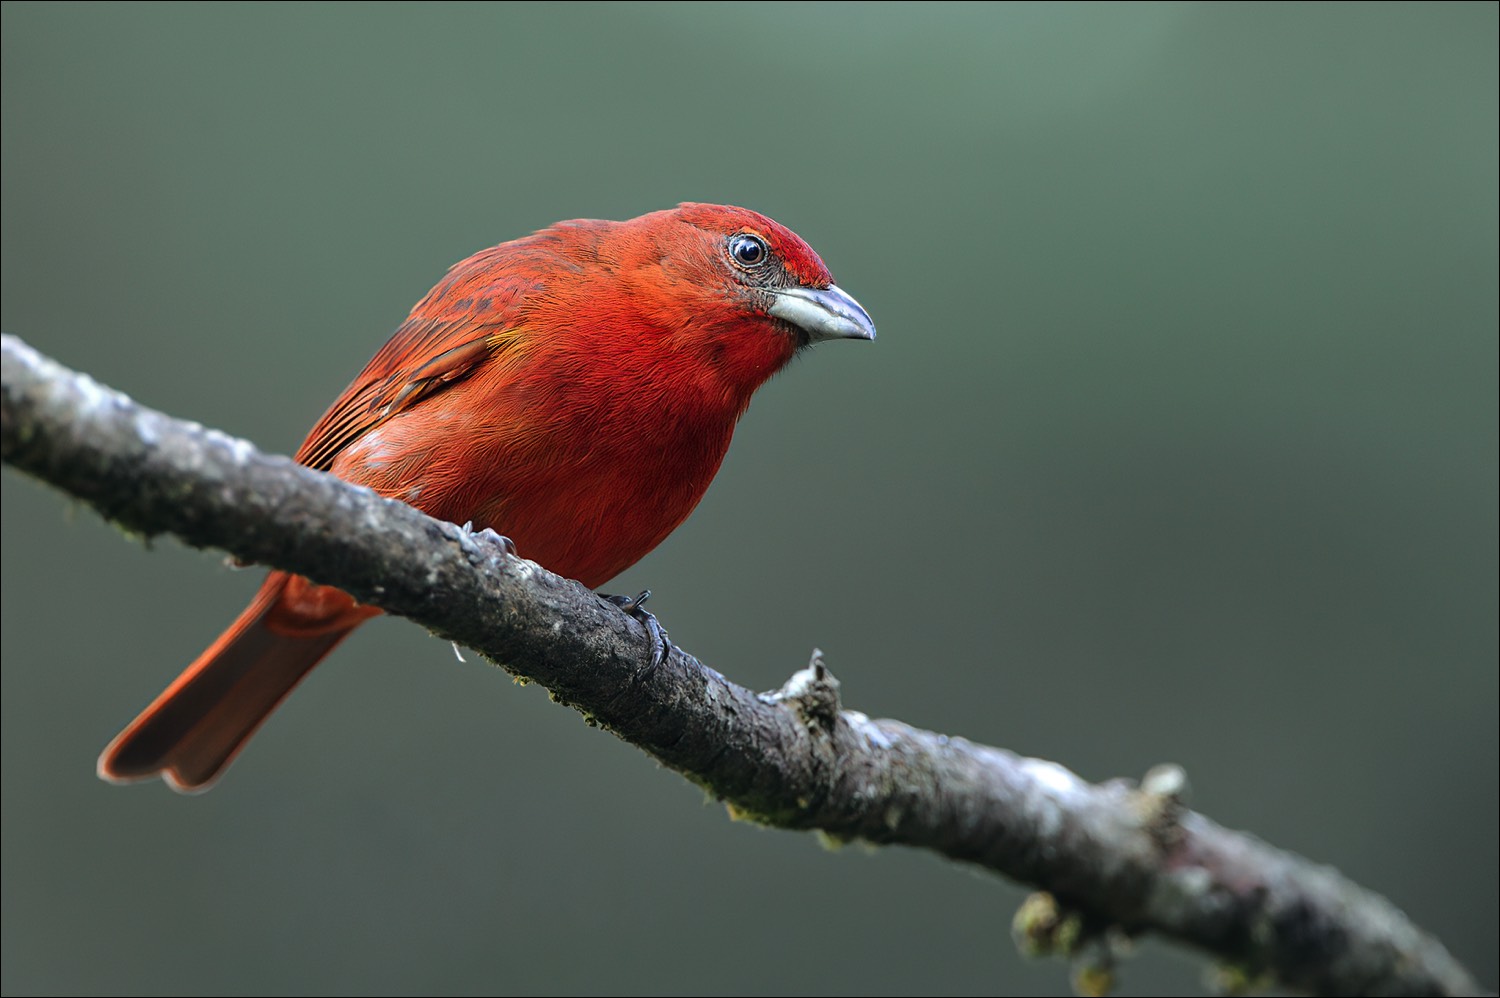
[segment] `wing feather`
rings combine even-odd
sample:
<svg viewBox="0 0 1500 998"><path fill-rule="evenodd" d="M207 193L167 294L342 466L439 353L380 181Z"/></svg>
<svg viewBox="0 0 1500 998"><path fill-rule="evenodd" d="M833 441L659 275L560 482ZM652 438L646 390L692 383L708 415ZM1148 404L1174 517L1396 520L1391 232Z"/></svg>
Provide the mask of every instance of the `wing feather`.
<svg viewBox="0 0 1500 998"><path fill-rule="evenodd" d="M517 341L516 331L493 327L469 317L456 321L409 319L316 424L296 454L297 462L322 470L329 470L339 453L378 426L473 373L481 365Z"/></svg>
<svg viewBox="0 0 1500 998"><path fill-rule="evenodd" d="M555 229L486 249L454 265L440 282L417 304L409 317L315 425L296 455L298 462L328 471L341 451L395 415L409 410L525 341L524 322L527 302L546 292L544 275L572 273L593 253L598 233L609 225L593 221L568 230L566 239Z"/></svg>

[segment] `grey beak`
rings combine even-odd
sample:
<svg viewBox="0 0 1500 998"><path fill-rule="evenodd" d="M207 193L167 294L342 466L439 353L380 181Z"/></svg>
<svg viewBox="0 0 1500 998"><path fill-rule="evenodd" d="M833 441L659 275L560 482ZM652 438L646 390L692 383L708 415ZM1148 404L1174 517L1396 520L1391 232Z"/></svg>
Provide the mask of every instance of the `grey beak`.
<svg viewBox="0 0 1500 998"><path fill-rule="evenodd" d="M769 313L797 327L806 334L810 343L840 338L874 340L876 335L874 323L863 307L854 299L834 284L825 289L794 287L774 291Z"/></svg>

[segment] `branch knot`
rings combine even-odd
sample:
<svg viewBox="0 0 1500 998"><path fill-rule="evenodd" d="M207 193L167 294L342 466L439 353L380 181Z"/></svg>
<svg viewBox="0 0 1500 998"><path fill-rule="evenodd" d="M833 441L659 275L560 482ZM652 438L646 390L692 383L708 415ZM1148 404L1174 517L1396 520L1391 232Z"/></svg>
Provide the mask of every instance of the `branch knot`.
<svg viewBox="0 0 1500 998"><path fill-rule="evenodd" d="M839 691L840 683L825 665L821 650L815 648L806 667L794 673L778 690L760 694L760 698L764 703L788 706L793 709L801 721L809 730L824 734L831 733L838 720L841 708Z"/></svg>

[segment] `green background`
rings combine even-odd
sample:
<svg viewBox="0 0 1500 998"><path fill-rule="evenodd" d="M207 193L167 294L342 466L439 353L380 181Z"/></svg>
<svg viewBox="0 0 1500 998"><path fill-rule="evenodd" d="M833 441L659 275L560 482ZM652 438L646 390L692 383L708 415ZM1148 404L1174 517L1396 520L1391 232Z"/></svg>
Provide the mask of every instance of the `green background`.
<svg viewBox="0 0 1500 998"><path fill-rule="evenodd" d="M1163 760L1187 767L1200 810L1341 870L1393 899L1495 987L1497 919L1497 6L1330 6L95 6L6 4L3 25L3 329L151 405L286 452L448 264L477 249L571 216L623 218L691 199L746 204L796 228L878 321L877 343L822 345L757 396L717 481L693 519L610 589L648 587L673 639L746 686L773 688L821 646L852 708L1058 760L1091 779L1138 775ZM398 619L370 623L289 701L216 791L198 799L95 781L95 754L243 605L259 578L166 540L144 547L10 469L3 474L3 986L6 993L1045 993L1067 989L1062 965L1022 961L1007 936L1022 889L910 850L825 852L812 837L742 825L635 750ZM1201 961L1154 941L1124 971L1128 993L1198 992Z"/></svg>

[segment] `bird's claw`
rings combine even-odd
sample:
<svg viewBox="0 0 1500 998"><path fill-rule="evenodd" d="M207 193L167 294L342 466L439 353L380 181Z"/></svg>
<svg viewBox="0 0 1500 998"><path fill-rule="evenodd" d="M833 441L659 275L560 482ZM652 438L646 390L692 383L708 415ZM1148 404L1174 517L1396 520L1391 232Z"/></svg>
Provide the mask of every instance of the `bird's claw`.
<svg viewBox="0 0 1500 998"><path fill-rule="evenodd" d="M664 664L672 645L667 632L654 615L644 609L644 605L651 595L650 590L644 590L633 597L600 594L602 599L641 622L645 627L651 642L651 658L650 665L653 669Z"/></svg>
<svg viewBox="0 0 1500 998"><path fill-rule="evenodd" d="M462 525L462 530L474 537L497 545L508 555L513 557L518 556L516 545L509 537L500 534L489 527L476 531L471 520Z"/></svg>

